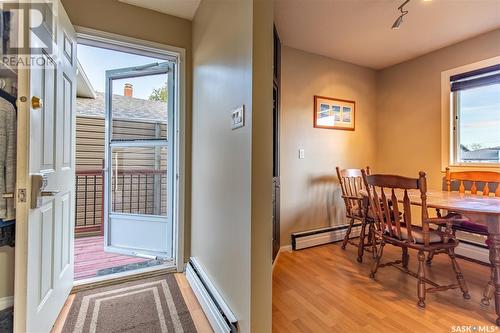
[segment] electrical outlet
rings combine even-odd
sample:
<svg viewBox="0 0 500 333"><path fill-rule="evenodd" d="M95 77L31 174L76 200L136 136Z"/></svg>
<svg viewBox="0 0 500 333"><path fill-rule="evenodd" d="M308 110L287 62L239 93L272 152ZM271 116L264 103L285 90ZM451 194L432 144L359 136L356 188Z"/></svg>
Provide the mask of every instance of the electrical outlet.
<svg viewBox="0 0 500 333"><path fill-rule="evenodd" d="M245 119L244 112L244 105L243 105L239 107L232 112L231 126L232 130L234 130L242 127L246 124L245 123L244 117Z"/></svg>

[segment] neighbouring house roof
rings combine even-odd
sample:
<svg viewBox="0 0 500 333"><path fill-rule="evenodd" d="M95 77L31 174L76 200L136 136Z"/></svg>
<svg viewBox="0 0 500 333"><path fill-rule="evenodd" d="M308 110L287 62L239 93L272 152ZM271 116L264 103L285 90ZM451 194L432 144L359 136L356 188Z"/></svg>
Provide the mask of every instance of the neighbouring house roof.
<svg viewBox="0 0 500 333"><path fill-rule="evenodd" d="M475 150L471 151L462 146L461 158L465 161L487 161L498 162L500 157L500 146L494 147Z"/></svg>
<svg viewBox="0 0 500 333"><path fill-rule="evenodd" d="M167 120L167 102L153 101L118 95L113 95L112 109L114 118L144 120ZM85 116L104 117L105 113L105 102L104 93L99 92L95 92L95 98L77 98L76 113L77 116Z"/></svg>
<svg viewBox="0 0 500 333"><path fill-rule="evenodd" d="M95 98L95 91L91 83L82 66L78 60L77 61L77 97L91 98Z"/></svg>

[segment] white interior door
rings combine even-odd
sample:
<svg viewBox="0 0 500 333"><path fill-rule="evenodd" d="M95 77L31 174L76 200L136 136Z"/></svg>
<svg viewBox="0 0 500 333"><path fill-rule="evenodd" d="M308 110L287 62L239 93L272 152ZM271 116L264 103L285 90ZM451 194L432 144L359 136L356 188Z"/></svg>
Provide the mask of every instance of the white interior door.
<svg viewBox="0 0 500 333"><path fill-rule="evenodd" d="M15 290L14 317L15 332L49 332L65 302L73 286L73 269L74 213L75 142L76 46L75 32L60 1L47 2L45 10L54 13L46 17L40 26L44 27L46 34L36 36L28 31L31 47L38 44L44 46L43 61L34 62L30 68L19 69L18 144L17 183L18 193L16 212ZM35 25L40 16L40 3L33 2L31 11L24 10L25 21ZM36 106L36 98L44 102ZM52 43L52 48L44 48ZM41 57L34 54L35 58Z"/></svg>
<svg viewBox="0 0 500 333"><path fill-rule="evenodd" d="M174 124L174 64L170 62L162 62L136 67L106 71L106 132L105 177L106 186L105 197L105 251L140 256L167 258L172 259L173 230ZM145 99L120 96L123 86L135 82L134 90L140 90L140 84L146 80L161 80L167 100L153 101Z"/></svg>

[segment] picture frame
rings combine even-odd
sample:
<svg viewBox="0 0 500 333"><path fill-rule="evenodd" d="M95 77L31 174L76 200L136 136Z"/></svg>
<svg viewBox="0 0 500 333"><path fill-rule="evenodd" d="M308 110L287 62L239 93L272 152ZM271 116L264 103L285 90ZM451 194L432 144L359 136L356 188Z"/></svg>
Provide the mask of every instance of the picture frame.
<svg viewBox="0 0 500 333"><path fill-rule="evenodd" d="M355 101L314 95L313 122L313 128L332 129L354 131L355 129Z"/></svg>

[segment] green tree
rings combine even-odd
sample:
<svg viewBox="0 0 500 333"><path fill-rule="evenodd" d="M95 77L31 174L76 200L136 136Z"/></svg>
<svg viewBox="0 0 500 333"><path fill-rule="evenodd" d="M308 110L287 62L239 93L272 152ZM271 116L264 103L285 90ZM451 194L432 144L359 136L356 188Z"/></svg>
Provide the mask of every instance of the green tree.
<svg viewBox="0 0 500 333"><path fill-rule="evenodd" d="M154 89L153 90L148 99L151 101L154 101L167 102L168 96L168 92L166 84L164 86L160 88Z"/></svg>

